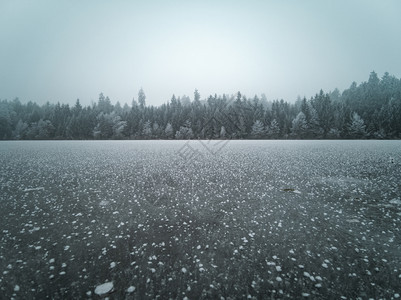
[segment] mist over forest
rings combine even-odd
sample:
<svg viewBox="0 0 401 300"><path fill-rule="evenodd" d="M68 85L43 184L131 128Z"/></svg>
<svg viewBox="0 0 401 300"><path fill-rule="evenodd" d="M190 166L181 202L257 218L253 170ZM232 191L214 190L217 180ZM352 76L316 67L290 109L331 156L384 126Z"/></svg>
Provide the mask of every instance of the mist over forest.
<svg viewBox="0 0 401 300"><path fill-rule="evenodd" d="M373 71L366 82L359 84L353 82L349 88L341 92L337 89L327 93L322 90L309 99L299 97L295 103L290 103L283 100L268 101L265 95L248 97L239 92L235 95L211 95L205 99L196 89L192 100L186 96L180 97L172 96L171 100L160 106L147 106L145 92L141 89L130 105L117 103L113 105L111 100L101 93L97 102L87 106L82 106L78 99L75 105L47 103L41 106L33 102L23 103L17 98L13 100L0 100L0 140L64 140L76 139L80 140L135 139L397 139L401 138L401 80L386 72L381 78Z"/></svg>

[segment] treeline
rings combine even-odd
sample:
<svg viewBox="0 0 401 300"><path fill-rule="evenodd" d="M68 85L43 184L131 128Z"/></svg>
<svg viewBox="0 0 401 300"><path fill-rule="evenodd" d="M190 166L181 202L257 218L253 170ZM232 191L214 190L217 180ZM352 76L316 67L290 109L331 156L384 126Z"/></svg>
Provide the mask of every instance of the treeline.
<svg viewBox="0 0 401 300"><path fill-rule="evenodd" d="M385 72L381 80L375 72L371 72L368 81L358 85L354 83L341 94L337 89L329 93L320 92L310 99L299 99L294 103L289 103L282 100L268 101L265 96L248 98L239 92L235 95L211 96L203 100L196 89L192 100L185 96L176 98L174 94L170 101L160 106L147 106L144 90L139 91L137 100L133 99L131 106L127 105L121 106L119 102L113 105L108 97L100 95L97 103L83 107L78 99L73 107L66 104L47 104L40 106L32 102L23 104L17 99L10 101L0 100L0 139L22 140L27 139L195 139L246 139L250 138L263 139L395 139L401 138L401 80Z"/></svg>

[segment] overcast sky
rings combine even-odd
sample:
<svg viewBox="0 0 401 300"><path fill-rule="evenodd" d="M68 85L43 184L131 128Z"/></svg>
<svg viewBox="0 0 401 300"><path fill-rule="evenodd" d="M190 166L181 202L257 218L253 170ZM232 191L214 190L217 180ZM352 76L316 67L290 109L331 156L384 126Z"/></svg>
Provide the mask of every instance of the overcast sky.
<svg viewBox="0 0 401 300"><path fill-rule="evenodd" d="M13 99L18 96L23 101L74 103L78 97L84 105L97 100L100 91L109 96L112 102L130 103L142 86L146 94L148 104L159 105L170 99L173 94L192 96L196 87L204 99L211 94L233 94L238 91L250 97L265 93L268 99L282 99L293 102L298 95L309 98L321 89L327 92L337 87L342 90L349 87L352 81L359 83L368 79L369 73L374 69L380 77L386 72L401 78L401 1L395 0L278 1L254 1L250 0L212 1L115 1L38 0L34 1L0 0L0 99Z"/></svg>

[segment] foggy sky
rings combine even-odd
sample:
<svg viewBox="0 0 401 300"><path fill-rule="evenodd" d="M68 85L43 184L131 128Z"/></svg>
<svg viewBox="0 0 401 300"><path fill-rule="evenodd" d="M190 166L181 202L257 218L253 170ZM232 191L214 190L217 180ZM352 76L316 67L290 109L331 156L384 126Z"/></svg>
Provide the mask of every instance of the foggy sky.
<svg viewBox="0 0 401 300"><path fill-rule="evenodd" d="M321 89L327 92L337 87L342 90L349 87L352 81L359 83L368 79L369 73L374 69L380 77L386 72L401 78L401 17L401 1L395 0L278 1L86 1L48 0L27 1L1 0L0 6L0 99L11 100L18 96L23 101L74 103L78 97L84 105L97 101L100 91L109 96L112 102L130 103L142 86L146 94L148 104L159 105L170 99L173 94L192 96L196 87L204 99L211 94L233 94L238 91L250 97L265 93L268 99L282 99L293 102L298 95L309 98Z"/></svg>

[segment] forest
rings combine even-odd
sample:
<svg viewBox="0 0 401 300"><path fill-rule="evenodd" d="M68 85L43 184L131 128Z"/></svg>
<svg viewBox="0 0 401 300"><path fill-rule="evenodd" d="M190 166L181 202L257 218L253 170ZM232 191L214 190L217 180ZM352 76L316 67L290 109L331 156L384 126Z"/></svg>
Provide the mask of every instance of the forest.
<svg viewBox="0 0 401 300"><path fill-rule="evenodd" d="M309 99L299 97L294 103L279 100L269 101L265 95L249 98L239 92L235 95L214 95L201 99L200 93L196 89L192 100L187 96L177 97L173 95L169 101L159 106L146 105L146 96L143 88L139 90L137 98L132 100L131 106L117 102L113 105L110 99L101 93L97 102L87 106L82 106L78 98L75 105L47 103L41 106L33 102L22 103L18 98L11 101L0 99L0 140L27 140L76 139L80 140L107 139L401 139L401 80L386 72L381 78L373 71L366 82L359 84L353 82L350 87L341 93L337 88L327 94L322 90Z"/></svg>

